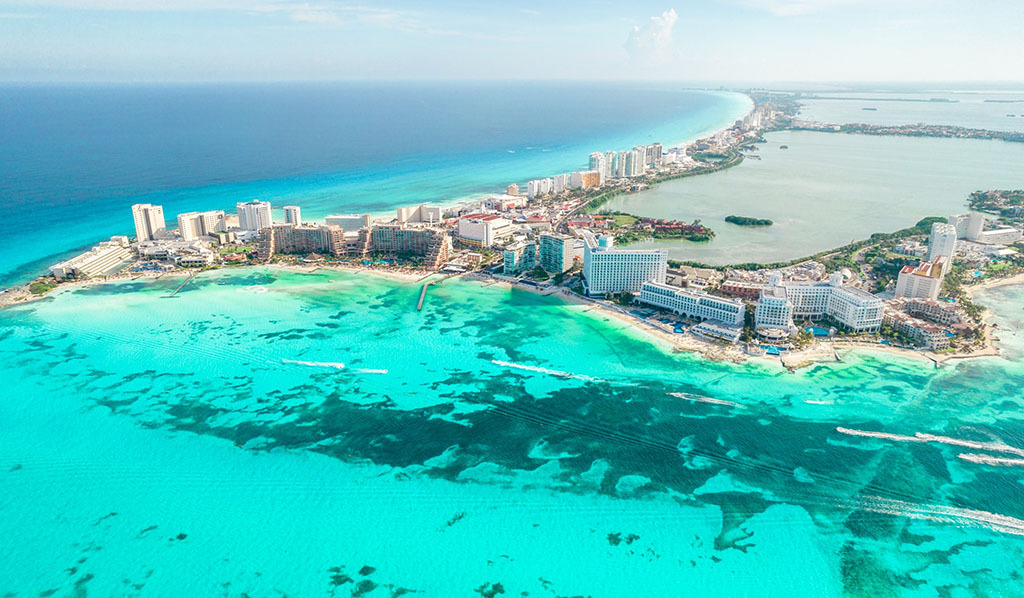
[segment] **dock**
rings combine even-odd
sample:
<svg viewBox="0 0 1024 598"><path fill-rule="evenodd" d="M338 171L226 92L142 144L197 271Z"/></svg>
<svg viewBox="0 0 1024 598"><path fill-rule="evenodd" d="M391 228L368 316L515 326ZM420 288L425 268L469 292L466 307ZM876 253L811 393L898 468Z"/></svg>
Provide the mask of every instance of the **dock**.
<svg viewBox="0 0 1024 598"><path fill-rule="evenodd" d="M423 306L427 291L428 287L436 283L436 281L429 281L424 284L422 288L421 292L417 306L417 311L421 311Z"/></svg>
<svg viewBox="0 0 1024 598"><path fill-rule="evenodd" d="M196 274L195 272L191 272L187 278L172 292L164 297L167 298L173 297L187 284L194 278Z"/></svg>

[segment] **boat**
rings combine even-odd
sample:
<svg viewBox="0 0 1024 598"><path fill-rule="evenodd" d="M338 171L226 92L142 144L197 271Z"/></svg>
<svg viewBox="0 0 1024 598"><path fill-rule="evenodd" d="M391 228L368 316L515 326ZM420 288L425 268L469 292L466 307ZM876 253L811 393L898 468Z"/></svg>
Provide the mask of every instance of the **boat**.
<svg viewBox="0 0 1024 598"><path fill-rule="evenodd" d="M780 145L779 149L789 149L788 145Z"/></svg>
<svg viewBox="0 0 1024 598"><path fill-rule="evenodd" d="M862 110L867 111L877 111L877 108L873 107L863 107Z"/></svg>

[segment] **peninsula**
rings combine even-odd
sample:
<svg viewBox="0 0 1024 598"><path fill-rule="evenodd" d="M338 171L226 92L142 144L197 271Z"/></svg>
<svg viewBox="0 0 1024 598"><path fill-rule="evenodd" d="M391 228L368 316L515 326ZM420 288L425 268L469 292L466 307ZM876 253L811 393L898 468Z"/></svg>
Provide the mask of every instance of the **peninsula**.
<svg viewBox="0 0 1024 598"><path fill-rule="evenodd" d="M41 296L63 285L186 274L182 286L204 269L264 264L300 269L345 268L399 276L432 284L434 272L448 277L464 275L585 302L671 341L674 345L718 358L741 360L751 356L777 358L786 366L836 357L835 348L871 348L927 357L938 363L951 357L997 353L983 309L971 302L970 285L981 281L1012 280L1024 270L1024 261L1013 247L1020 239L1018 191L979 192L970 205L998 210L1005 220L994 228L967 214L928 218L914 226L785 263L719 267L668 261L665 250L628 248L634 242L667 239L707 242L715 233L699 221L660 220L600 208L621 194L642 192L663 181L711 173L734 167L755 152L765 132L806 126L794 119L800 105L788 96L750 92L754 107L745 118L712 136L666 150L659 143L591 153L587 169L508 185L505 192L466 204L445 207L426 204L397 208L394 218L376 219L367 214L338 214L313 222L303 219L300 206L284 206L282 222L268 201L239 201L234 214L219 210L178 214L175 228L167 227L161 206L140 203L132 207L135 237L116 236L81 255L50 267L51 275L0 294L0 304L12 304ZM725 221L740 226L772 226L772 220L730 214Z"/></svg>

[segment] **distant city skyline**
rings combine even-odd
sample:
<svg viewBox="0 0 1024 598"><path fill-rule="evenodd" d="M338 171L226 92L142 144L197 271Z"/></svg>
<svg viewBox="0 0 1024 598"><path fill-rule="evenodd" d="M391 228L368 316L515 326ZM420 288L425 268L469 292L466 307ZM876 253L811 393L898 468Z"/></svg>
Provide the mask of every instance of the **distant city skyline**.
<svg viewBox="0 0 1024 598"><path fill-rule="evenodd" d="M498 79L615 80L644 79L729 82L800 81L1018 81L1024 78L1024 3L985 0L969 3L939 0L716 0L704 3L669 0L616 3L585 1L550 4L536 1L496 6L455 0L426 3L401 0L360 4L327 0L270 0L259 2L223 0L0 0L0 81L124 81L189 82L381 79Z"/></svg>

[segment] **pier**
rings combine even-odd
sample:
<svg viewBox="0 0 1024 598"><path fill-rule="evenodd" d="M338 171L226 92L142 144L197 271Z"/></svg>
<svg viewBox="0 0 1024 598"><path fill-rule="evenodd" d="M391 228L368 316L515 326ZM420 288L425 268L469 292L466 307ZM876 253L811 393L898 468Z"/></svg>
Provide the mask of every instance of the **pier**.
<svg viewBox="0 0 1024 598"><path fill-rule="evenodd" d="M195 272L191 272L187 278L172 292L168 295L165 296L165 298L173 297L187 284L194 278L196 274ZM422 304L422 297L421 302Z"/></svg>
<svg viewBox="0 0 1024 598"><path fill-rule="evenodd" d="M427 290L429 286L433 285L437 281L429 281L424 284L422 288L421 292L417 306L417 311L421 311L423 306L426 295Z"/></svg>

